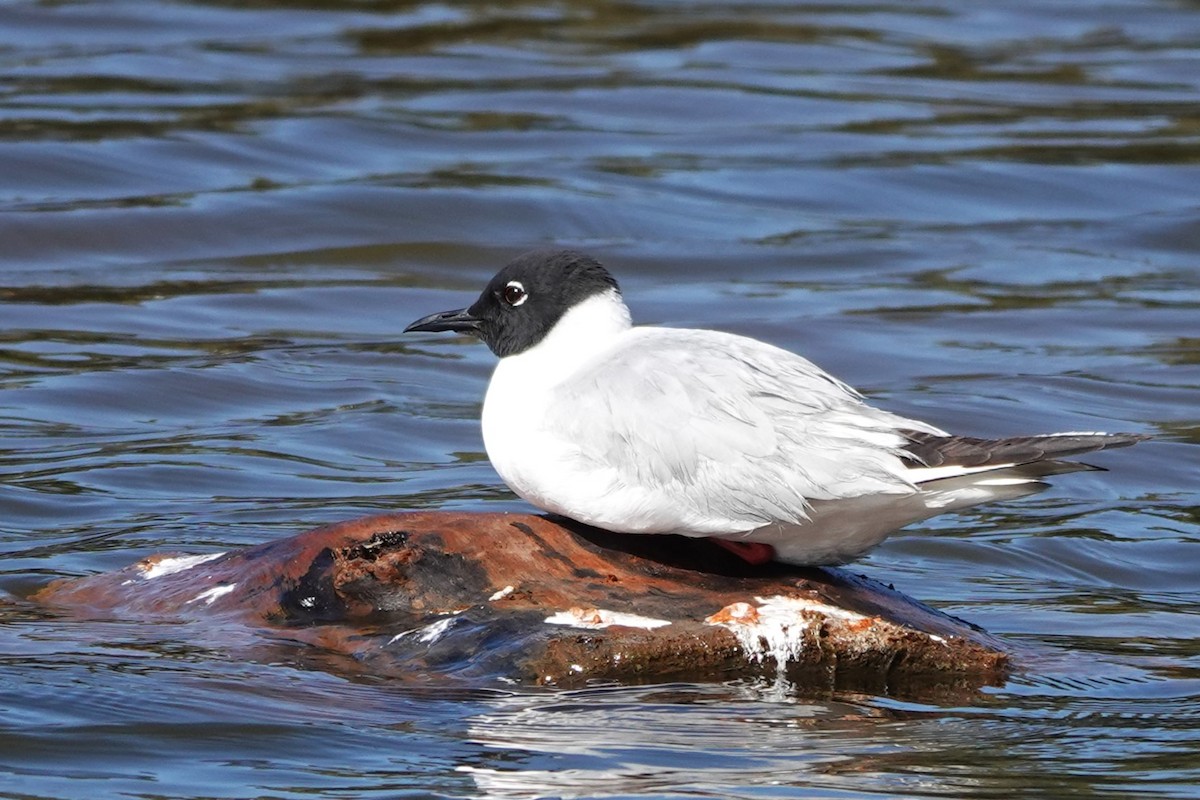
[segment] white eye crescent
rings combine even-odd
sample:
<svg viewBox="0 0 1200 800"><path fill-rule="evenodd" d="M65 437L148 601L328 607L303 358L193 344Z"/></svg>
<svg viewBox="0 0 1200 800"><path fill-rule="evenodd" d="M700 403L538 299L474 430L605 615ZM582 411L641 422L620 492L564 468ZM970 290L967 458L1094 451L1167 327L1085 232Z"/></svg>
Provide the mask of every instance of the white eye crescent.
<svg viewBox="0 0 1200 800"><path fill-rule="evenodd" d="M501 294L503 301L511 307L519 306L527 300L528 296L522 283L518 281L510 281L505 287Z"/></svg>

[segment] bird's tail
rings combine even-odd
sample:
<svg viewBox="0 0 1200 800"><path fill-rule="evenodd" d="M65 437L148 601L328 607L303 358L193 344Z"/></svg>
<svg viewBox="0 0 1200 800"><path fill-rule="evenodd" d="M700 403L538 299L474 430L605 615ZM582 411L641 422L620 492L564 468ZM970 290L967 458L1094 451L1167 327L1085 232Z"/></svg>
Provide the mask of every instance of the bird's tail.
<svg viewBox="0 0 1200 800"><path fill-rule="evenodd" d="M1109 448L1128 446L1151 437L1139 434L1069 433L990 440L906 431L912 479L918 491L908 494L873 494L839 500L813 501L808 520L801 527L801 533L787 526L766 526L743 538L774 545L778 560L799 565L825 565L845 563L872 549L899 528L937 515L995 501L1010 500L1037 493L1048 487L1045 476L1102 468L1063 458Z"/></svg>
<svg viewBox="0 0 1200 800"><path fill-rule="evenodd" d="M1050 475L1098 468L1085 464L1061 459L1090 452L1132 445L1152 437L1143 434L1121 433L1063 433L1005 438L992 440L961 436L946 436L914 431L901 431L909 443L903 449L909 460L911 480L925 489L931 483L975 474L978 482L990 479L978 473L995 473L995 480L1033 480Z"/></svg>

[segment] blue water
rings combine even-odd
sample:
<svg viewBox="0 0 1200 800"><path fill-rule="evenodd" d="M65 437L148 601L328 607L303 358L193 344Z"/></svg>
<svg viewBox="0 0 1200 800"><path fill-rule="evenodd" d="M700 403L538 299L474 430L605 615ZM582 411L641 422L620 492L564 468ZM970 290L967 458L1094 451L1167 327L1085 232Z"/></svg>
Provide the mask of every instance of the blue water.
<svg viewBox="0 0 1200 800"><path fill-rule="evenodd" d="M617 798L1200 797L1200 313L1200 50L1200 8L1172 1L944 3L897 4L552 3L482 4L383 3L16 2L0 6L0 798L601 797ZM555 691L421 675L385 680L331 655L289 643L248 655L199 624L53 616L24 599L51 579L115 570L154 552L221 552L367 513L408 508L521 509L483 458L477 417L492 358L484 347L451 337L401 337L411 319L465 303L508 257L550 243L589 249L615 271L639 322L731 329L802 352L892 410L975 436L1102 429L1156 433L1156 441L1089 459L1110 471L1070 475L1036 497L930 521L890 540L855 568L1003 637L1022 667L1002 688L927 697L821 694L756 681Z"/></svg>

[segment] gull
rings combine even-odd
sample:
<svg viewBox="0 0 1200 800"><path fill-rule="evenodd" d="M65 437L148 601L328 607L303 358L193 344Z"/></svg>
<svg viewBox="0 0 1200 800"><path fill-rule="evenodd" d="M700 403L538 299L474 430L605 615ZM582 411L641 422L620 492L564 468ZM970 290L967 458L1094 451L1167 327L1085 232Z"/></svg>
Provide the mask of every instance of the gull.
<svg viewBox="0 0 1200 800"><path fill-rule="evenodd" d="M634 326L616 280L598 261L576 250L552 250L522 254L498 272L470 307L423 316L404 331L458 331L481 339L500 358L488 386L481 416L485 449L497 473L516 495L543 510L619 534L671 534L710 538L753 564L773 560L809 566L843 564L864 554L901 527L935 515L1041 491L1046 476L1096 468L1061 458L1132 444L1149 437L1139 434L1078 432L986 439L954 435L930 424L872 407L857 391L799 355L755 339L713 330Z"/></svg>

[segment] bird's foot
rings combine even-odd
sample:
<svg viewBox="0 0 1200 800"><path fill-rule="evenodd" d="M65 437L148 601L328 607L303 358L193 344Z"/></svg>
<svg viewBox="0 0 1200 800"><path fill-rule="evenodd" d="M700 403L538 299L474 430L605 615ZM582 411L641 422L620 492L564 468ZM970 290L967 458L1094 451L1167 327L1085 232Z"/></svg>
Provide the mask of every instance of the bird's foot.
<svg viewBox="0 0 1200 800"><path fill-rule="evenodd" d="M714 537L710 537L709 541L734 554L746 562L754 566L760 566L776 559L776 549L771 545L758 542L752 542L736 541Z"/></svg>

